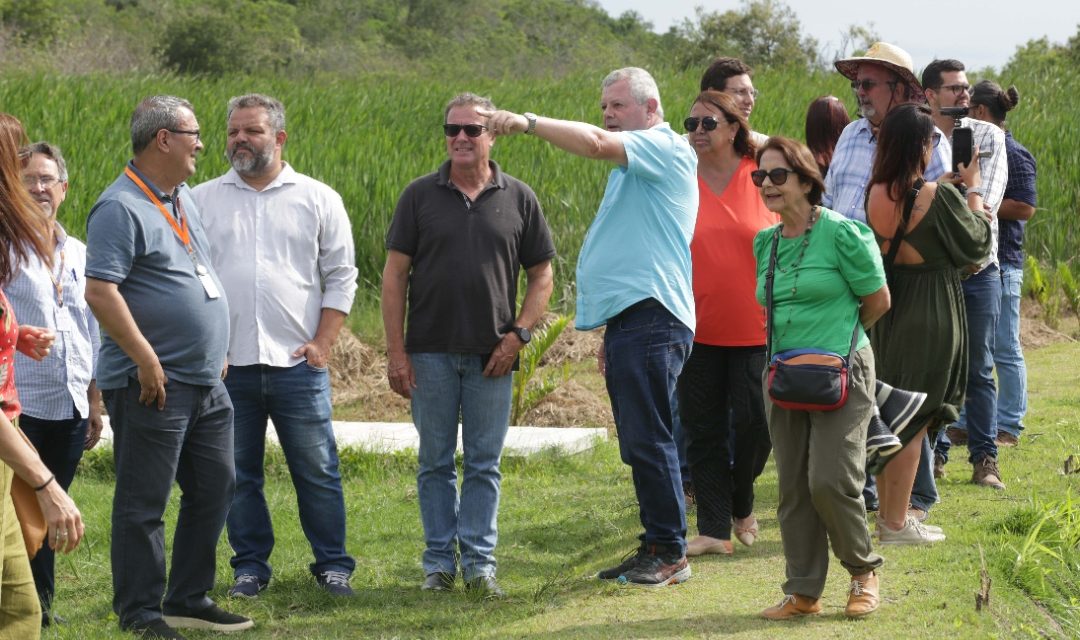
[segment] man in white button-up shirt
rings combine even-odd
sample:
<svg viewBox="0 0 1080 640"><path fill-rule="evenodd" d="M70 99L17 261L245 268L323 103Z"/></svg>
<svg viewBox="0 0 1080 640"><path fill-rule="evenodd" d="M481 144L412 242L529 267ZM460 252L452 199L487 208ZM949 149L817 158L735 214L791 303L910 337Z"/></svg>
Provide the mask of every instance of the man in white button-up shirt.
<svg viewBox="0 0 1080 640"><path fill-rule="evenodd" d="M226 385L235 408L236 493L227 521L235 579L230 596L255 597L271 580L270 556L274 542L271 521L263 491L263 468L267 417L272 420L294 480L301 523L316 559L309 567L321 587L334 595L353 595L348 581L356 562L345 551L345 510L333 431L327 358L354 300L357 274L351 228L341 197L329 186L300 174L281 159L286 138L284 106L276 99L254 93L231 99L228 106L227 156L233 168L226 174L196 187L194 192L212 247L212 260L230 302L231 330Z"/></svg>

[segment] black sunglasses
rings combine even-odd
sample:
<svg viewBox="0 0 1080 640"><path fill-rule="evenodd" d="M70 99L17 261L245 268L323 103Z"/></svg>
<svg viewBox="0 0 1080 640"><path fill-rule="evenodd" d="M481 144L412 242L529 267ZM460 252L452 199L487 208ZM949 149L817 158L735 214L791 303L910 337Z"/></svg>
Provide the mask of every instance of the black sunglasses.
<svg viewBox="0 0 1080 640"><path fill-rule="evenodd" d="M471 138L479 137L488 127L478 124L444 124L443 127L445 135L452 138L457 136L463 129L467 136Z"/></svg>
<svg viewBox="0 0 1080 640"><path fill-rule="evenodd" d="M861 88L865 92L870 92L873 88L882 83L874 80L865 79L863 80L853 80L850 84L852 90L857 91ZM898 83L897 81L887 81L883 83L891 88L894 88Z"/></svg>
<svg viewBox="0 0 1080 640"><path fill-rule="evenodd" d="M762 187L766 176L774 186L780 186L787 182L788 174L798 173L792 169L782 168L779 167L767 172L763 169L753 170L750 174L753 184L757 187Z"/></svg>
<svg viewBox="0 0 1080 640"><path fill-rule="evenodd" d="M720 122L715 118L711 116L707 116L703 118L693 117L689 117L684 120L684 126L687 132L695 132L700 124L700 125L704 131L712 131L716 129Z"/></svg>

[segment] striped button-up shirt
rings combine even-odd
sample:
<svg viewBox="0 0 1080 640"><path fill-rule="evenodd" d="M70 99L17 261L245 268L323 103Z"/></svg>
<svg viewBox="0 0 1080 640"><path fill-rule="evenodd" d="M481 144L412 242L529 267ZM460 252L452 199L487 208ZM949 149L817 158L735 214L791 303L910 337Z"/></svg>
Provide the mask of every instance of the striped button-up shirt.
<svg viewBox="0 0 1080 640"><path fill-rule="evenodd" d="M47 356L42 361L35 361L18 352L15 359L17 387L23 414L44 420L63 420L75 417L73 410L85 419L89 414L88 388L93 376L99 343L99 326L84 298L86 246L77 239L69 238L58 222L55 226L56 241L52 270L33 254L4 289L20 324L44 327L55 331L56 340ZM60 282L59 292L53 278Z"/></svg>

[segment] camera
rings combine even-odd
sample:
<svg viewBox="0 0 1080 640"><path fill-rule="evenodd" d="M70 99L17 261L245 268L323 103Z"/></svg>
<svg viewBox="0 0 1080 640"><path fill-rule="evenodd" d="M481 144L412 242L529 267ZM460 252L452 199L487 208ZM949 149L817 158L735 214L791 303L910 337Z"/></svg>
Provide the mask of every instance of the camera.
<svg viewBox="0 0 1080 640"><path fill-rule="evenodd" d="M942 116L948 116L958 120L958 119L969 116L969 107L943 107L939 110Z"/></svg>
<svg viewBox="0 0 1080 640"><path fill-rule="evenodd" d="M952 172L957 173L961 164L966 165L971 164L974 149L973 132L971 128L961 126L961 118L969 116L969 107L941 107L940 115L953 118L955 127L952 134Z"/></svg>

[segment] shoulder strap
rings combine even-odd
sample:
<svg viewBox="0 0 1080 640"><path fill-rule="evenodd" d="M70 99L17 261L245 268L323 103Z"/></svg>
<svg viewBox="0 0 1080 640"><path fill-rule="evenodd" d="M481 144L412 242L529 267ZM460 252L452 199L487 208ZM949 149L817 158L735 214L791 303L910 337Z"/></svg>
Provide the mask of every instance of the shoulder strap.
<svg viewBox="0 0 1080 640"><path fill-rule="evenodd" d="M914 202L925 182L920 176L915 182L905 197L905 202L901 220L897 227L894 237L890 240L890 249L884 261L884 267L888 273L892 266L909 224Z"/></svg>
<svg viewBox="0 0 1080 640"><path fill-rule="evenodd" d="M779 239L782 229L782 224L777 226L773 236L771 246L769 262L766 274L765 292L766 296L767 324L766 329L767 347L767 362L771 359L772 353L771 344L773 328L773 293L774 277Z"/></svg>

